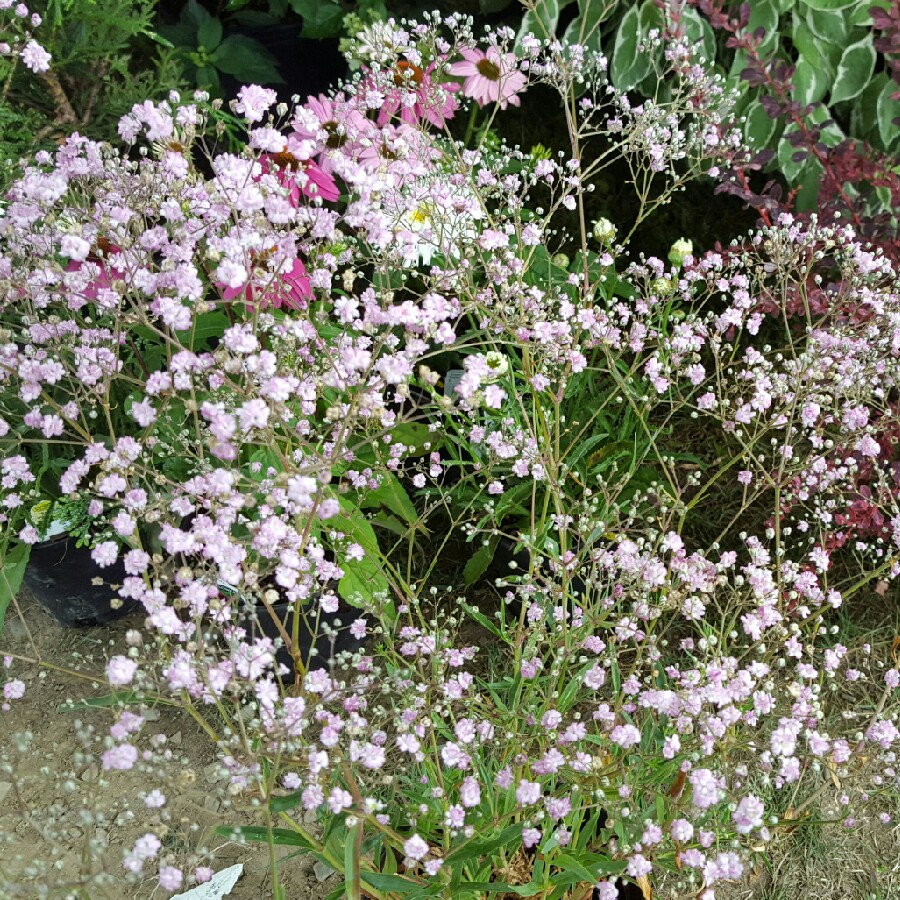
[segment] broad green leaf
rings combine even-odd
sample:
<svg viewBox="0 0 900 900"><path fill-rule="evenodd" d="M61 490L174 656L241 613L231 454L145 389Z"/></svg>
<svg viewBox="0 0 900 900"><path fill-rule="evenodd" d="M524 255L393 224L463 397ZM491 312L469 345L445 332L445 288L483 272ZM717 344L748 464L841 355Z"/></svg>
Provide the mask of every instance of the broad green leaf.
<svg viewBox="0 0 900 900"><path fill-rule="evenodd" d="M893 120L900 117L900 101L891 98L892 94L897 92L900 88L894 80L887 80L876 101L878 131L884 148L888 150L896 143L900 128Z"/></svg>
<svg viewBox="0 0 900 900"><path fill-rule="evenodd" d="M685 32L690 42L696 48L699 44L702 48L702 57L711 64L715 61L716 49L715 35L707 19L701 16L695 9L688 7L683 10L682 17L685 27Z"/></svg>
<svg viewBox="0 0 900 900"><path fill-rule="evenodd" d="M181 18L185 23L191 26L198 32L212 16L203 5L195 0L189 0L182 12Z"/></svg>
<svg viewBox="0 0 900 900"><path fill-rule="evenodd" d="M631 91L653 71L653 66L660 51L658 47L652 53L646 48L638 49L646 38L651 29L659 28L662 23L659 11L651 0L646 0L639 6L633 6L622 16L613 46L613 55L610 67L610 76L614 85L622 91Z"/></svg>
<svg viewBox="0 0 900 900"><path fill-rule="evenodd" d="M341 6L333 0L290 0L290 4L293 10L303 18L303 24L302 37L307 38L317 39L334 37L340 34L343 23L344 12Z"/></svg>
<svg viewBox="0 0 900 900"><path fill-rule="evenodd" d="M750 104L745 115L745 120L743 128L745 138L754 150L761 150L768 147L775 134L779 123L776 119L771 119L760 101L755 99Z"/></svg>
<svg viewBox="0 0 900 900"><path fill-rule="evenodd" d="M484 574L493 559L499 541L499 537L493 536L472 555L465 565L463 575L464 582L468 587L478 581Z"/></svg>
<svg viewBox="0 0 900 900"><path fill-rule="evenodd" d="M425 531L424 525L421 523L419 514L403 486L393 473L387 472L382 477L381 483L377 489L365 492L361 498L360 507L369 508L383 506L405 521L408 525L413 526L419 530Z"/></svg>
<svg viewBox="0 0 900 900"><path fill-rule="evenodd" d="M275 813L284 812L298 806L302 801L302 792L295 791L287 795L271 797L269 801L269 810Z"/></svg>
<svg viewBox="0 0 900 900"><path fill-rule="evenodd" d="M828 12L833 12L859 3L859 0L803 0L804 4L813 9ZM872 5L867 3L866 6Z"/></svg>
<svg viewBox="0 0 900 900"><path fill-rule="evenodd" d="M610 76L615 86L623 90L628 90L644 77L649 69L646 58L637 51L640 35L640 9L636 5L630 7L620 21L616 34L610 68Z"/></svg>
<svg viewBox="0 0 900 900"><path fill-rule="evenodd" d="M824 41L840 47L846 46L850 26L843 15L836 15L832 13L811 8L807 10L806 19L808 25L813 34Z"/></svg>
<svg viewBox="0 0 900 900"><path fill-rule="evenodd" d="M814 34L802 16L795 12L793 18L793 25L791 35L791 39L799 55L823 70L823 74L829 84L833 81L834 74L843 49L841 45L828 42Z"/></svg>
<svg viewBox="0 0 900 900"><path fill-rule="evenodd" d="M195 352L201 350L209 339L221 337L231 324L230 320L224 312L214 311L198 315L195 320L192 329L176 332L182 343L188 346Z"/></svg>
<svg viewBox="0 0 900 900"><path fill-rule="evenodd" d="M198 29L197 34L197 43L198 47L202 47L211 52L221 43L223 32L223 26L221 20L216 17L210 17L203 22Z"/></svg>
<svg viewBox="0 0 900 900"><path fill-rule="evenodd" d="M430 431L428 426L422 423L410 422L405 422L391 428L391 443L401 443L407 446L406 456L421 456L435 448L425 445L433 445L437 439L435 434Z"/></svg>
<svg viewBox="0 0 900 900"><path fill-rule="evenodd" d="M277 71L275 59L260 42L243 35L231 35L226 37L209 57L219 71L232 76L237 80L249 83L271 84L284 82Z"/></svg>
<svg viewBox="0 0 900 900"><path fill-rule="evenodd" d="M851 105L850 132L855 138L861 138L877 146L883 146L878 126L879 100L880 95L886 83L890 80L884 72L875 75L855 102Z"/></svg>
<svg viewBox="0 0 900 900"><path fill-rule="evenodd" d="M522 39L530 33L540 40L553 39L555 36L561 7L567 6L570 0L534 0L533 8L527 10L524 15L517 36L516 44L520 44Z"/></svg>
<svg viewBox="0 0 900 900"><path fill-rule="evenodd" d="M498 628L497 624L488 619L481 611L474 607L466 604L463 608L467 615L496 636L509 643L508 637Z"/></svg>
<svg viewBox="0 0 900 900"><path fill-rule="evenodd" d="M759 28L763 29L765 34L759 46L759 52L763 57L774 50L778 42L779 36L779 10L773 0L755 0L750 6L751 14L745 31L752 34ZM739 75L747 67L748 59L746 52L739 49L735 54L729 75Z"/></svg>
<svg viewBox="0 0 900 900"><path fill-rule="evenodd" d="M823 168L817 159L809 159L797 178L798 190L795 199L796 209L800 212L807 212L815 210L819 187L823 174Z"/></svg>
<svg viewBox="0 0 900 900"><path fill-rule="evenodd" d="M851 13L849 19L851 26L860 26L871 27L872 21L870 10L875 7L887 10L891 8L891 0L862 0Z"/></svg>
<svg viewBox="0 0 900 900"><path fill-rule="evenodd" d="M2 632L3 624L8 607L20 589L31 551L31 545L24 543L17 543L12 549L8 549L0 563L0 632Z"/></svg>
<svg viewBox="0 0 900 900"><path fill-rule="evenodd" d="M542 884L532 881L524 885L515 885L504 882L460 882L454 887L458 892L499 893L513 894L528 898L533 898L539 895L542 888Z"/></svg>
<svg viewBox="0 0 900 900"><path fill-rule="evenodd" d="M812 62L802 55L797 62L793 80L795 88L795 99L804 106L819 101L824 97L829 85L827 70L823 68L821 57Z"/></svg>
<svg viewBox="0 0 900 900"><path fill-rule="evenodd" d="M860 94L871 79L876 59L876 54L873 44L873 39L871 33L861 40L849 46L844 50L837 71L829 102L832 104L852 99Z"/></svg>
<svg viewBox="0 0 900 900"><path fill-rule="evenodd" d="M564 42L581 44L596 52L601 51L601 24L614 11L616 4L610 0L578 0L579 13L569 25L564 33Z"/></svg>
<svg viewBox="0 0 900 900"><path fill-rule="evenodd" d="M341 516L328 520L328 528L344 532L347 540L360 545L366 555L360 560L348 559L342 547L338 553L338 563L345 573L338 586L339 595L352 604L358 604L360 600L370 601L376 593L389 591L389 584L380 565L381 554L376 535L372 526L358 509L346 497L340 497Z"/></svg>

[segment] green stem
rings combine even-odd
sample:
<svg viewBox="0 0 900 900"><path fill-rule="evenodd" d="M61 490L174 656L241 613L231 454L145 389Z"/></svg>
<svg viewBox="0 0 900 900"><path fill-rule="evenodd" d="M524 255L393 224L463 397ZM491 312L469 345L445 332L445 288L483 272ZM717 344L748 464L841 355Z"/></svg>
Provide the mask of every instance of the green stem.
<svg viewBox="0 0 900 900"><path fill-rule="evenodd" d="M469 146L472 135L474 134L478 111L478 105L473 101L464 139L465 146Z"/></svg>

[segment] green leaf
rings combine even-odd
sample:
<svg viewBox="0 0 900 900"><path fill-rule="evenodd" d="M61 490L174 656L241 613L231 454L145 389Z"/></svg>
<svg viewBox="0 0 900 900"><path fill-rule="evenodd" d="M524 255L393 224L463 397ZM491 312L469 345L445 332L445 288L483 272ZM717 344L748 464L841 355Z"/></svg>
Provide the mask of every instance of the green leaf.
<svg viewBox="0 0 900 900"><path fill-rule="evenodd" d="M401 483L393 473L387 472L382 477L381 483L377 489L368 491L361 497L360 508L366 508L385 507L403 520L409 525L425 533L425 527L420 520L419 514Z"/></svg>
<svg viewBox="0 0 900 900"><path fill-rule="evenodd" d="M184 8L181 15L181 19L184 23L193 27L197 33L212 16L197 0L189 0Z"/></svg>
<svg viewBox="0 0 900 900"><path fill-rule="evenodd" d="M344 12L340 5L332 0L290 0L291 8L303 18L303 24L302 37L307 38L317 39L334 37L340 34L343 23Z"/></svg>
<svg viewBox="0 0 900 900"><path fill-rule="evenodd" d="M816 209L819 186L824 173L822 165L815 159L809 159L796 179L799 189L795 197L795 207L800 212L808 212Z"/></svg>
<svg viewBox="0 0 900 900"><path fill-rule="evenodd" d="M499 540L498 536L492 536L487 543L482 545L469 559L464 567L463 578L466 586L470 586L479 580L485 573L493 559Z"/></svg>
<svg viewBox="0 0 900 900"><path fill-rule="evenodd" d="M457 894L481 892L482 893L509 893L528 898L537 896L543 887L539 882L532 881L524 885L515 885L504 882L476 882L459 882L454 889Z"/></svg>
<svg viewBox="0 0 900 900"><path fill-rule="evenodd" d="M0 633L2 633L3 624L8 607L20 589L31 551L31 545L22 542L15 544L11 550L8 549L0 563Z"/></svg>
<svg viewBox="0 0 900 900"><path fill-rule="evenodd" d="M870 12L871 9L876 7L888 11L891 7L891 0L864 0L864 2L860 2L856 9L851 12L849 20L851 26L861 26L870 27L872 23L872 18Z"/></svg>
<svg viewBox="0 0 900 900"><path fill-rule="evenodd" d="M815 10L830 12L843 9L849 6L859 3L859 0L803 0L805 5ZM872 4L865 3L867 7Z"/></svg>
<svg viewBox="0 0 900 900"><path fill-rule="evenodd" d="M767 147L774 136L778 127L778 121L770 117L761 103L758 99L754 99L750 104L745 114L744 135L748 143L756 150L761 150Z"/></svg>
<svg viewBox="0 0 900 900"><path fill-rule="evenodd" d="M885 150L889 150L896 142L900 129L893 121L900 116L900 101L890 98L898 90L898 86L893 80L888 80L879 94L876 104L878 130Z"/></svg>
<svg viewBox="0 0 900 900"><path fill-rule="evenodd" d="M408 892L420 889L422 886L421 882L416 881L412 879L397 875L390 875L365 871L361 871L360 875L362 880L378 890L388 890L393 891Z"/></svg>
<svg viewBox="0 0 900 900"><path fill-rule="evenodd" d="M208 340L212 338L220 338L231 325L230 318L222 311L212 311L197 316L194 321L192 329L176 332L181 343L196 352L202 349Z"/></svg>
<svg viewBox="0 0 900 900"><path fill-rule="evenodd" d="M445 857L445 862L455 865L461 862L481 857L487 856L500 848L505 847L518 838L521 842L522 824L514 824L507 827L496 836L482 840L471 839Z"/></svg>
<svg viewBox="0 0 900 900"><path fill-rule="evenodd" d="M860 94L871 79L876 60L876 54L873 44L873 38L871 32L859 41L847 47L843 53L837 71L829 102L832 104L852 99Z"/></svg>
<svg viewBox="0 0 900 900"><path fill-rule="evenodd" d="M92 698L82 698L72 703L60 704L57 710L61 712L68 712L80 710L87 708L107 708L146 701L147 697L135 691L113 692L100 697Z"/></svg>
<svg viewBox="0 0 900 900"><path fill-rule="evenodd" d="M284 83L277 71L274 57L268 52L260 42L243 35L229 35L209 57L219 71L232 76L239 81L265 84Z"/></svg>
<svg viewBox="0 0 900 900"><path fill-rule="evenodd" d="M596 52L601 52L601 23L611 15L615 8L616 4L602 0L578 0L579 13L566 29L563 38L564 44L578 43Z"/></svg>
<svg viewBox="0 0 900 900"><path fill-rule="evenodd" d="M506 643L510 643L509 637L502 632L495 623L489 619L479 610L475 607L464 603L462 607L468 616Z"/></svg>
<svg viewBox="0 0 900 900"><path fill-rule="evenodd" d="M219 826L214 830L218 835L228 838L233 838L236 834L246 840L256 842L268 842L270 831L266 827L258 826ZM299 847L309 851L315 851L316 847L302 835L295 831L287 829L273 828L271 832L273 843L280 846L290 846Z"/></svg>
<svg viewBox="0 0 900 900"><path fill-rule="evenodd" d="M197 32L197 41L198 47L202 47L211 52L221 44L223 33L223 26L221 20L215 17L210 17L201 24Z"/></svg>
<svg viewBox="0 0 900 900"><path fill-rule="evenodd" d="M823 61L821 57L812 62L802 55L797 62L793 80L795 88L795 99L804 106L822 100L829 86L829 82L827 68L822 65Z"/></svg>
<svg viewBox="0 0 900 900"><path fill-rule="evenodd" d="M715 35L708 21L693 8L688 7L683 10L682 19L684 23L686 36L693 46L702 45L702 55L707 62L711 63L715 62L716 49Z"/></svg>
<svg viewBox="0 0 900 900"><path fill-rule="evenodd" d="M433 445L436 440L435 436L425 424L413 422L405 422L391 428L391 443L403 443L409 449L404 453L407 457L424 455L434 448L425 445Z"/></svg>
<svg viewBox="0 0 900 900"><path fill-rule="evenodd" d="M814 9L807 9L806 18L807 23L812 33L825 42L841 47L846 46L849 33L849 26L844 16L836 15L826 11L818 11Z"/></svg>
<svg viewBox="0 0 900 900"><path fill-rule="evenodd" d="M651 28L657 28L661 23L659 12L651 0L646 0L641 6L632 6L625 14L619 24L614 44L610 75L615 86L622 90L631 90L652 72L656 54L644 50L638 51L638 46Z"/></svg>
<svg viewBox="0 0 900 900"><path fill-rule="evenodd" d="M534 8L526 11L517 35L516 45L520 44L523 37L530 33L540 40L551 39L555 36L561 7L568 5L571 0L565 0L561 3L557 0L536 0Z"/></svg>
<svg viewBox="0 0 900 900"><path fill-rule="evenodd" d="M363 821L359 820L350 828L344 851L344 870L343 875L345 879L347 900L361 900L360 881L360 857L357 851L357 837L363 828Z"/></svg>
<svg viewBox="0 0 900 900"><path fill-rule="evenodd" d="M269 801L269 810L275 813L285 812L299 805L302 801L302 792L296 791L287 795L271 797Z"/></svg>
<svg viewBox="0 0 900 900"><path fill-rule="evenodd" d="M328 520L329 528L343 532L348 541L359 544L366 554L361 560L348 559L342 549L338 554L338 563L345 573L338 586L339 595L352 604L358 604L361 600L370 602L376 593L389 591L389 583L380 565L381 555L375 531L357 507L344 497L340 497L341 516Z"/></svg>

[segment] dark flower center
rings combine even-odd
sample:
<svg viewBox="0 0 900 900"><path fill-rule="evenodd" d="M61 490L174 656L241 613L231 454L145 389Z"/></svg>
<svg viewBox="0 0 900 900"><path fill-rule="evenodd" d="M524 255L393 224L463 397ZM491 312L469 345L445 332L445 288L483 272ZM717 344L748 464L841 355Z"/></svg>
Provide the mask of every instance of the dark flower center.
<svg viewBox="0 0 900 900"><path fill-rule="evenodd" d="M394 83L399 87L404 86L410 82L420 86L423 83L425 74L423 69L416 65L404 60L397 62L394 79Z"/></svg>
<svg viewBox="0 0 900 900"><path fill-rule="evenodd" d="M101 263L105 257L109 256L113 246L110 240L103 236L99 236L95 245L88 255L87 260L96 263Z"/></svg>
<svg viewBox="0 0 900 900"><path fill-rule="evenodd" d="M338 123L334 120L323 123L322 128L329 134L326 143L327 148L335 149L339 148L345 144L347 140L347 136L341 129Z"/></svg>
<svg viewBox="0 0 900 900"><path fill-rule="evenodd" d="M295 172L299 170L303 164L290 151L284 150L278 153L272 154L271 158L275 165L282 169L286 169L290 171Z"/></svg>
<svg viewBox="0 0 900 900"><path fill-rule="evenodd" d="M501 77L501 72L499 67L488 59L484 58L477 63L476 67L480 75L492 81L499 81Z"/></svg>

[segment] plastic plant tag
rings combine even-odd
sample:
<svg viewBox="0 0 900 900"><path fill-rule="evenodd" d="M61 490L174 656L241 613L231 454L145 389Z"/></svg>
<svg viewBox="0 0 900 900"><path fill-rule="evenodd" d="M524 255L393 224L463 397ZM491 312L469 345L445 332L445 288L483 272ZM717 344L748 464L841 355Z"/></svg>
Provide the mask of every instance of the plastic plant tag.
<svg viewBox="0 0 900 900"><path fill-rule="evenodd" d="M204 883L186 892L173 896L170 900L218 900L229 895L243 872L243 864L236 864L214 874L210 881Z"/></svg>

